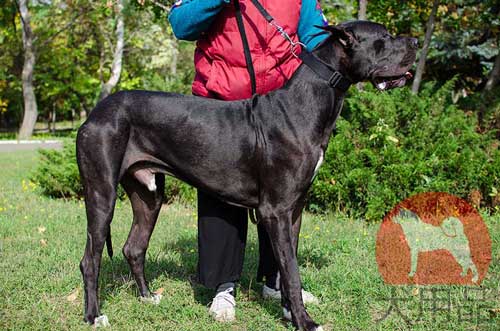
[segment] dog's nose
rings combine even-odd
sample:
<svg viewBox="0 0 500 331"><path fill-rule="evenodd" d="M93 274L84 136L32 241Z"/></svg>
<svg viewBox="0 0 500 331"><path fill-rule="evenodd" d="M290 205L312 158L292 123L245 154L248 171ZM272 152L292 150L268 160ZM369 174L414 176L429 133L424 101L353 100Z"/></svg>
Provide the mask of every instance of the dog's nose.
<svg viewBox="0 0 500 331"><path fill-rule="evenodd" d="M413 48L418 48L418 39L416 38L409 38L409 45Z"/></svg>

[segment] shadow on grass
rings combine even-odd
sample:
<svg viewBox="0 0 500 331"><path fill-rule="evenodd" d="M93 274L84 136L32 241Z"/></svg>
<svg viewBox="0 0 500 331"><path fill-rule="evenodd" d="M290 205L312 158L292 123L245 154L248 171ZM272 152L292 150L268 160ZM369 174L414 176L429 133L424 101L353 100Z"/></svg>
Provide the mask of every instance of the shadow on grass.
<svg viewBox="0 0 500 331"><path fill-rule="evenodd" d="M158 256L147 255L145 268L146 278L150 284L162 276L172 279L189 282L193 291L194 301L206 307L212 300L214 293L214 289L209 289L198 283L197 278L197 253L192 251L192 247L197 247L197 237L181 237L176 240L166 243ZM262 284L256 282L256 274L258 266L258 245L256 241L249 238L246 248L244 267L237 291L237 297L246 299L250 301L256 301L273 317L282 318L281 304L277 301L264 300L261 296ZM103 259L101 268L100 287L100 302L105 302L110 298L116 295L124 288L129 288L138 296L137 286L126 261L121 252L117 252L113 260ZM332 263L332 258L326 251L307 246L299 249L299 266L303 268L304 266L312 267L318 270ZM179 253L179 258L175 259L168 253L172 252Z"/></svg>

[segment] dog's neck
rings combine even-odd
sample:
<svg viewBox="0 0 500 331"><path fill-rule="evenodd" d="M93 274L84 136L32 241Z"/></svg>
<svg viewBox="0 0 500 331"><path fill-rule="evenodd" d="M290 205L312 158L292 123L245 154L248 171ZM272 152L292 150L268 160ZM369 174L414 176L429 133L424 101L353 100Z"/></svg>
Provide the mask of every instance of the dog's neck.
<svg viewBox="0 0 500 331"><path fill-rule="evenodd" d="M286 93L286 99L294 100L286 108L286 112L292 122L297 124L306 139L313 145L318 145L325 149L335 126L336 114L339 110L338 107L342 107L345 92L328 86L328 82L321 78L306 65L302 64L284 88L277 90L277 94ZM337 70L346 77L349 78L348 74L349 68L345 60L346 56L341 45L337 43L327 42L322 45L312 52L319 59Z"/></svg>
<svg viewBox="0 0 500 331"><path fill-rule="evenodd" d="M348 56L344 48L340 42L336 40L332 41L329 37L321 44L315 49L312 52L316 57L333 68L341 73L344 77L349 79L354 82L357 80L349 73L353 71L352 70L350 61Z"/></svg>

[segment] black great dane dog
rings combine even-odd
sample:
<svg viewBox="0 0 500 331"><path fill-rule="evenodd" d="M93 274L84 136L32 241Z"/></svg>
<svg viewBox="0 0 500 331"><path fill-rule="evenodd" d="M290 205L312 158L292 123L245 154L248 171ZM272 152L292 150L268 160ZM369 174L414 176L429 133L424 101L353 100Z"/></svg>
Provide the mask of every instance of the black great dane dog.
<svg viewBox="0 0 500 331"><path fill-rule="evenodd" d="M118 183L122 184L130 199L133 210L133 223L123 250L143 298L149 298L153 295L148 288L144 273L145 253L161 207L164 188L164 174L172 175L226 202L255 210L257 219L267 228L282 277L282 304L291 310L293 323L300 330L321 330L320 326L311 319L304 307L301 295L301 284L296 255L300 218L307 191L321 162L343 101L344 91L332 87L307 66L302 64L284 87L271 93L246 100L229 102L171 93L140 91L125 91L114 94L99 103L79 130L77 138L77 158L84 189L88 226L87 241L80 267L83 277L85 292L85 321L92 323L100 316L97 290L102 251L106 242L110 248L110 224L112 220ZM356 21L323 28L331 34L312 54L354 83L369 80L380 90L403 86L410 75L408 71L415 61L417 42L415 38L391 36L382 25L365 21Z"/></svg>

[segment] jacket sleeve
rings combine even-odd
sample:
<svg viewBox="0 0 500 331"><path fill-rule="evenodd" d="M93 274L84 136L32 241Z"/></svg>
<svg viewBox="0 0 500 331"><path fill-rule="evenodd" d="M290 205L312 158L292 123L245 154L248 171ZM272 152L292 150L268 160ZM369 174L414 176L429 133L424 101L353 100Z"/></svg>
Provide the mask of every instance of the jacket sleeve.
<svg viewBox="0 0 500 331"><path fill-rule="evenodd" d="M328 36L327 32L315 27L315 25L322 26L328 25L326 18L323 14L318 0L302 0L298 30L298 36L300 41L306 45L306 48L309 52Z"/></svg>
<svg viewBox="0 0 500 331"><path fill-rule="evenodd" d="M179 0L173 5L168 18L171 24L175 36L180 39L193 41L199 39L201 33L207 30L225 3L229 3L231 0Z"/></svg>

